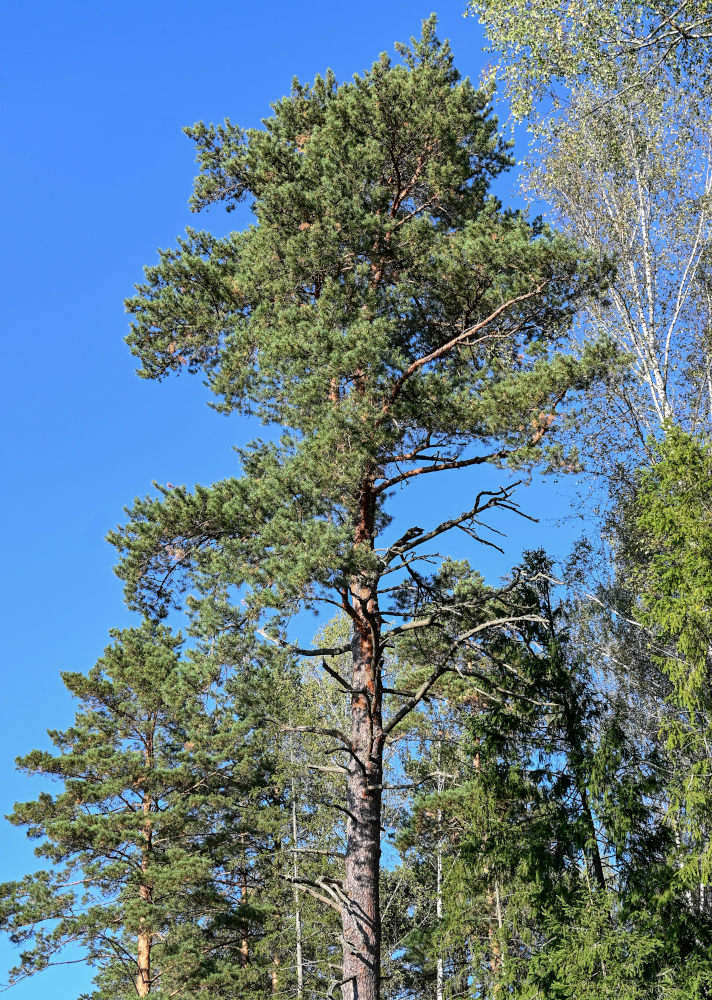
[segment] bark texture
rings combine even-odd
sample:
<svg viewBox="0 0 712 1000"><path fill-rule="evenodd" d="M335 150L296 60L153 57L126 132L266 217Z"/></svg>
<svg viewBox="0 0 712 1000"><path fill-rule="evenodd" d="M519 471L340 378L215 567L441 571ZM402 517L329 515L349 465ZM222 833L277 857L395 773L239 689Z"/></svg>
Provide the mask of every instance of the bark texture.
<svg viewBox="0 0 712 1000"><path fill-rule="evenodd" d="M151 989L151 962L152 932L150 928L145 926L145 921L143 920L138 934L137 945L137 961L138 971L136 979L136 989L139 996L148 996ZM145 846L142 852L141 864L143 879L139 890L141 902L152 903L152 893L151 888L146 879L152 847L152 823L150 819L151 801L148 796L144 796L142 810L146 820L144 827ZM146 751L146 758L147 764L152 764L152 741Z"/></svg>
<svg viewBox="0 0 712 1000"><path fill-rule="evenodd" d="M351 613L353 622L351 716L350 744L347 764L347 841L342 918L343 971L342 992L343 1000L379 1000L381 935L379 891L381 810L384 736L383 728L380 632L376 580L359 575L351 583ZM373 544L374 507L373 494L367 482L362 494L360 519L356 531L356 544Z"/></svg>

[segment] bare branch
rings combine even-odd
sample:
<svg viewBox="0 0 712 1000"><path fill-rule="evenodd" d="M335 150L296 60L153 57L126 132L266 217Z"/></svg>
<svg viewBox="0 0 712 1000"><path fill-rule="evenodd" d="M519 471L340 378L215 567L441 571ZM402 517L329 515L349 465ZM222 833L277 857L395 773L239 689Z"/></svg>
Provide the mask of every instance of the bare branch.
<svg viewBox="0 0 712 1000"><path fill-rule="evenodd" d="M309 733L333 738L342 743L345 749L351 751L351 744L347 737L340 731L332 728L312 726L292 726L283 724L280 720L265 716L263 720L278 726L282 732L301 733Z"/></svg>
<svg viewBox="0 0 712 1000"><path fill-rule="evenodd" d="M322 668L340 684L347 692L352 693L352 689L349 683L336 671L328 665L325 659L322 659Z"/></svg>
<svg viewBox="0 0 712 1000"><path fill-rule="evenodd" d="M329 889L321 883L316 883L297 877L282 875L282 879L302 889L324 904L332 908L341 916L342 914L342 905L334 899L326 897L323 893Z"/></svg>
<svg viewBox="0 0 712 1000"><path fill-rule="evenodd" d="M501 449L484 456L477 456L467 459L460 459L444 460L428 466L424 466L401 473L382 482L373 489L376 496L396 485L421 475L440 471L461 469L475 465L488 463L505 458L510 454L508 449Z"/></svg>
<svg viewBox="0 0 712 1000"><path fill-rule="evenodd" d="M300 656L309 657L314 657L337 656L350 651L350 644L346 644L342 646L311 649L293 645L278 637L272 636L262 629L255 629L256 633L268 641L284 650Z"/></svg>

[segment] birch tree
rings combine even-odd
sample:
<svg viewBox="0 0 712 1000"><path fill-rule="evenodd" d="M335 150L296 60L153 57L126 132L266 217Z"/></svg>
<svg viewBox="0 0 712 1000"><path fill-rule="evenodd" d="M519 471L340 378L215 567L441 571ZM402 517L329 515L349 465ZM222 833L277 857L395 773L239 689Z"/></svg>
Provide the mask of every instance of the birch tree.
<svg viewBox="0 0 712 1000"><path fill-rule="evenodd" d="M712 36L712 8L706 0L658 0L654 3L619 0L603 5L584 0L551 3L546 0L469 0L466 13L478 17L491 44L488 53L493 57L486 75L502 82L517 119L527 116L544 97L559 102L570 90L593 85L603 101L634 95L644 100L646 88L664 78L675 81L707 78L709 69L709 41Z"/></svg>
<svg viewBox="0 0 712 1000"><path fill-rule="evenodd" d="M582 314L579 329L582 338L605 335L615 340L631 359L631 367L592 400L590 438L595 438L589 454L607 439L618 453L632 450L632 458L650 457L648 441L660 435L664 425L672 420L692 432L706 431L712 424L712 382L710 254L712 243L712 109L706 96L658 87L651 82L642 101L623 98L600 108L595 91L575 91L567 110L538 124L535 148L524 182L531 196L547 202L558 225L595 253L613 260L617 268L605 301L590 301Z"/></svg>
<svg viewBox="0 0 712 1000"><path fill-rule="evenodd" d="M599 257L609 258L617 270L607 302L590 303L579 327L582 340L606 331L628 355L631 367L608 390L592 396L585 451L589 467L608 474L616 460L634 463L652 457L646 441L659 436L666 421L678 423L690 432L705 431L710 427L710 212L712 188L712 109L708 59L712 12L706 2L643 4L622 2L603 6L587 2L560 5L493 1L470 3L469 11L478 14L491 41L495 61L489 72L504 86L516 118L526 117L533 137L523 172L523 193L532 202L546 205L556 223Z"/></svg>

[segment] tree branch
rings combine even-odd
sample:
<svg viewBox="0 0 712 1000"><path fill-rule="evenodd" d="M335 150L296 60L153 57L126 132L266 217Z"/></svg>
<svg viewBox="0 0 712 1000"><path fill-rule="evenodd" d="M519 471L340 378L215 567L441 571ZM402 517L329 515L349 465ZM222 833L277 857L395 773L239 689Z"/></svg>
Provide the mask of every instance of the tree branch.
<svg viewBox="0 0 712 1000"><path fill-rule="evenodd" d="M548 282L544 281L533 290L515 297L500 305L487 317L453 338L445 344L415 361L399 376L382 408L382 413L379 419L379 424L385 419L406 381L422 367L444 355L464 341L488 326L504 312L518 303L529 299L541 293Z"/></svg>

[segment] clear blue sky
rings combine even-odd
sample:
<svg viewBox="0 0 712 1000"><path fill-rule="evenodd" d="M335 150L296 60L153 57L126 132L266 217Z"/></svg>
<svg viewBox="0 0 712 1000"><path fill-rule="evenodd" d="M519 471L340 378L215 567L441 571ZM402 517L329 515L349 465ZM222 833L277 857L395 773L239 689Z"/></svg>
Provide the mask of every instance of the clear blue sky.
<svg viewBox="0 0 712 1000"><path fill-rule="evenodd" d="M2 250L4 415L2 516L5 563L1 600L5 661L0 727L1 813L7 813L15 800L35 796L37 785L14 773L13 757L46 742L45 729L66 727L73 711L58 676L61 669L89 669L106 644L108 627L128 623L105 532L122 518L122 505L150 488L151 482L208 482L236 472L236 458L230 447L253 437L256 428L211 412L198 379L153 384L135 378L133 361L122 341L127 327L122 302L159 246L171 246L186 224L197 224L186 208L194 169L192 146L180 128L201 118L257 125L272 101L287 92L293 74L307 80L330 65L341 80L366 66L395 41L417 33L434 0L272 2L156 0L104 2L5 0L0 20L4 153L0 163L5 220ZM451 38L460 70L476 79L484 62L479 25L462 17L463 0L446 0L439 11L441 34ZM12 991L18 999L47 997L72 1000L89 982L81 965L50 971ZM523 545L543 544L563 554L571 534L544 520L540 527L513 523L507 562L514 563ZM0 826L0 881L18 877L34 863L23 834L2 822ZM564 508L559 485L535 485L522 499L530 510L552 517ZM448 510L463 510L474 484L471 480L448 496ZM227 219L218 212L201 223L224 231ZM0 982L11 953L2 945ZM411 509L413 519L427 525L428 513Z"/></svg>

